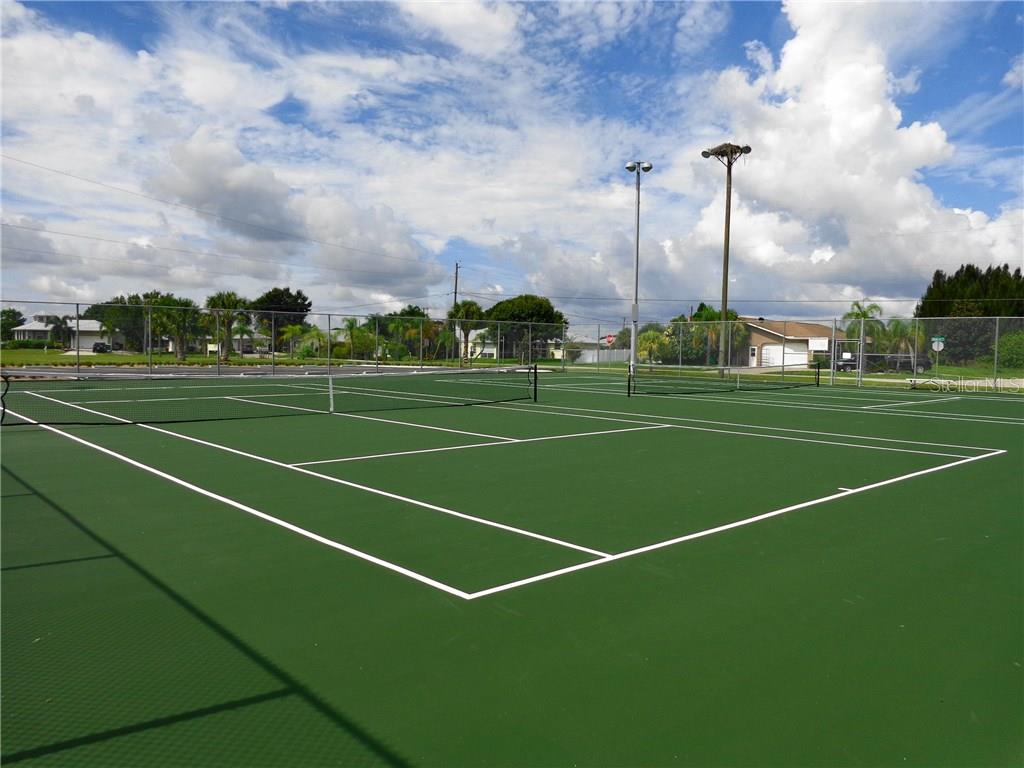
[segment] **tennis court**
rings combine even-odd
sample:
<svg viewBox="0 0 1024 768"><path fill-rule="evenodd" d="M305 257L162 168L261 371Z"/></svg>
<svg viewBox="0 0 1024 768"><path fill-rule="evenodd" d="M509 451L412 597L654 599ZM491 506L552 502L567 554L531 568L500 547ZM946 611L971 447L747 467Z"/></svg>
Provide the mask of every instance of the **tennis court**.
<svg viewBox="0 0 1024 768"><path fill-rule="evenodd" d="M661 379L631 387L622 374L532 368L400 375L28 378L10 383L3 430L3 761L26 765L328 765L455 766L1016 765L1022 759L1022 536L1024 395L818 386L676 386Z"/></svg>

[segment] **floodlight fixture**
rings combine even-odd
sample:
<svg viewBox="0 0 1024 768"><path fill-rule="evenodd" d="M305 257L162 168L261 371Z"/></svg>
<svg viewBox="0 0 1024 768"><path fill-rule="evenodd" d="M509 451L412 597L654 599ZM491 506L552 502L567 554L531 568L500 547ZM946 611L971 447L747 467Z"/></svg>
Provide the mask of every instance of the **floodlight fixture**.
<svg viewBox="0 0 1024 768"><path fill-rule="evenodd" d="M639 255L640 221L640 182L641 172L646 173L653 169L652 163L645 161L631 161L625 165L625 171L636 174L636 228L634 274L634 287L633 302L631 314L632 322L631 327L629 372L631 376L635 370L637 355L638 318L639 316L638 303Z"/></svg>
<svg viewBox="0 0 1024 768"><path fill-rule="evenodd" d="M739 145L731 143L723 143L713 148L707 149L701 152L702 157L706 159L713 157L726 166L727 172L726 197L723 251L723 265L721 315L721 331L719 335L719 368L720 374L724 375L724 369L728 360L728 319L727 315L728 293L728 274L731 210L732 166L740 156L750 154L752 148L748 145Z"/></svg>

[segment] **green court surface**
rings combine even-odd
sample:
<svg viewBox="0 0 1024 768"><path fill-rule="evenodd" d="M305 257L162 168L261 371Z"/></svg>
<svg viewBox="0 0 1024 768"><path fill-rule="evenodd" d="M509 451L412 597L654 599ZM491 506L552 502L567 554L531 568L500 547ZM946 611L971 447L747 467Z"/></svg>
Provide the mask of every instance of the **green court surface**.
<svg viewBox="0 0 1024 768"><path fill-rule="evenodd" d="M88 407L87 423L10 424L2 428L2 762L27 766L1018 766L1024 761L1024 535L1024 395L831 388L628 395L621 375L541 371L538 397L461 406L459 385L419 398L394 385L374 393L336 387L337 413L323 413L324 390L316 381L256 387L225 380L208 392L174 379L159 384L176 417L135 419L124 398L51 391L42 399ZM42 416L21 412L8 400L7 423Z"/></svg>

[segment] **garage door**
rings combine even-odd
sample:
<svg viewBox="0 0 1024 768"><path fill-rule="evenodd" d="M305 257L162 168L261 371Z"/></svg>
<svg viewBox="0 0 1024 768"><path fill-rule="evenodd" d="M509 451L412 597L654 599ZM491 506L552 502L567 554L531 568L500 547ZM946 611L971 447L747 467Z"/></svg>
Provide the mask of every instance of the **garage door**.
<svg viewBox="0 0 1024 768"><path fill-rule="evenodd" d="M783 344L767 344L762 347L761 365L767 367L789 366L800 367L806 367L808 360L807 349L805 345L787 343L783 352Z"/></svg>

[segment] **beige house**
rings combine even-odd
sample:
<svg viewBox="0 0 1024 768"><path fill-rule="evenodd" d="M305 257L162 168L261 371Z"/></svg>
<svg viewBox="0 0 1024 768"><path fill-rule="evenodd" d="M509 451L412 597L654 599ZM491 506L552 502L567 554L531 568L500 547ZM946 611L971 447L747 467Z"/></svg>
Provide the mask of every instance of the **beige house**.
<svg viewBox="0 0 1024 768"><path fill-rule="evenodd" d="M796 321L767 320L759 318L740 318L750 332L747 364L752 367L776 367L783 366L804 367L813 361L814 353L830 355L833 336L837 342L845 339L844 333L830 325Z"/></svg>

